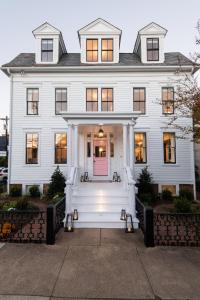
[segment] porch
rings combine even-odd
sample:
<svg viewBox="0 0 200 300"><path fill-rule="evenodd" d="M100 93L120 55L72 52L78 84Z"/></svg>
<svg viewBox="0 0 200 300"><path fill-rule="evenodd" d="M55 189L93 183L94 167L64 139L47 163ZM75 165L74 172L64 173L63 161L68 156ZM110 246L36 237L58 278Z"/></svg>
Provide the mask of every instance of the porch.
<svg viewBox="0 0 200 300"><path fill-rule="evenodd" d="M121 211L125 210L126 214L130 215L133 221L133 227L138 229L138 222L135 212L135 186L133 165L134 153L134 149L133 128L135 124L135 120L132 115L128 114L119 116L114 118L107 114L99 119L91 115L86 118L81 119L80 116L70 116L71 117L65 118L68 122L68 140L67 147L68 175L66 185L66 216L73 215L74 210L78 211L79 218L74 223L74 227L81 228L125 228L125 223L120 221ZM67 218L64 223L67 224Z"/></svg>

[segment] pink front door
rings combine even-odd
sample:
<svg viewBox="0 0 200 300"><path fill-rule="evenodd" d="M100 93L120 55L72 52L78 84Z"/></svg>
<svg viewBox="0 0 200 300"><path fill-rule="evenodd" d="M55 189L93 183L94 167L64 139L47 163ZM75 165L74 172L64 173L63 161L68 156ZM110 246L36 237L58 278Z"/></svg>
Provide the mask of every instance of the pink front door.
<svg viewBox="0 0 200 300"><path fill-rule="evenodd" d="M94 144L93 161L93 175L96 176L107 176L108 174L108 166L107 147L107 141L105 140L94 140Z"/></svg>

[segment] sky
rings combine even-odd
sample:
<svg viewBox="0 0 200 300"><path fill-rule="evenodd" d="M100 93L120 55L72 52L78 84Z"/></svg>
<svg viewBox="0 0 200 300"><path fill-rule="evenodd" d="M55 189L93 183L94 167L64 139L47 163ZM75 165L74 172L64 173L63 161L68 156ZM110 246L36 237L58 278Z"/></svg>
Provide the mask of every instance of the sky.
<svg viewBox="0 0 200 300"><path fill-rule="evenodd" d="M196 51L200 50L200 46L196 46L195 41L197 34L196 26L197 22L200 18L200 0L139 0L47 0L0 0L0 65L8 62L20 53L34 52L35 48L35 41L31 31L46 21L53 25L62 31L66 46L68 52L80 52L77 34L77 30L81 28L97 18L101 17L116 26L122 29L122 36L120 52L132 52L138 31L150 22L154 21L168 30L165 40L165 52L175 51L179 51L188 57ZM0 119L9 113L9 97L10 99L9 79L5 74L0 71ZM0 133L2 133L3 124L0 120Z"/></svg>

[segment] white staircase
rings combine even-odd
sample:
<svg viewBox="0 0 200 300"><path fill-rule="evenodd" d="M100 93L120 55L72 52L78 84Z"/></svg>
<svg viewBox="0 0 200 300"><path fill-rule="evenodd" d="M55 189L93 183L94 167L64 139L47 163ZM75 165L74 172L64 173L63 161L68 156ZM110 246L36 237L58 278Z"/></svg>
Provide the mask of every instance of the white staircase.
<svg viewBox="0 0 200 300"><path fill-rule="evenodd" d="M74 221L74 228L125 228L125 222L120 220L121 214L121 210L125 208L126 212L133 215L133 222L134 228L138 228L138 220L134 215L135 211L132 205L132 200L130 196L130 189L121 182L84 182L82 183L75 179L77 177L75 169L74 171L74 175L72 174L68 183L66 191L66 201L68 198L68 203L66 203L67 211L73 213L74 209L77 209L78 213L78 220Z"/></svg>
<svg viewBox="0 0 200 300"><path fill-rule="evenodd" d="M80 183L78 187L74 189L72 196L72 210L77 209L79 214L79 220L74 222L74 227L83 228L124 228L125 224L120 219L121 209L129 210L128 199L128 195L124 189L121 183L99 183L101 182L95 183L92 182L88 183Z"/></svg>

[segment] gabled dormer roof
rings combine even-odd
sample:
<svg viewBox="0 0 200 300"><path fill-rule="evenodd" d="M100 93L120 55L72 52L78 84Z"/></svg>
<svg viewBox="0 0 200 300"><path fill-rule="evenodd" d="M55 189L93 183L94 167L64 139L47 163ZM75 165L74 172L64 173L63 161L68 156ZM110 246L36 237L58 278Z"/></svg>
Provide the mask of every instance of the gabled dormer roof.
<svg viewBox="0 0 200 300"><path fill-rule="evenodd" d="M140 42L140 36L143 35L158 35L165 36L167 34L167 30L165 28L154 22L152 22L150 23L138 31L137 37L134 48L134 52L137 52Z"/></svg>
<svg viewBox="0 0 200 300"><path fill-rule="evenodd" d="M121 40L121 36L122 30L103 19L101 18L99 18L94 21L90 23L82 28L78 30L78 35L80 40L80 35L87 35L104 34L119 35Z"/></svg>
<svg viewBox="0 0 200 300"><path fill-rule="evenodd" d="M44 23L32 31L34 37L42 35L58 35L60 40L60 44L62 48L63 53L67 53L66 48L62 34L62 32L58 29L49 23L47 22Z"/></svg>

